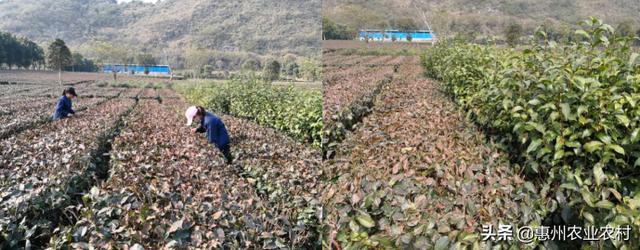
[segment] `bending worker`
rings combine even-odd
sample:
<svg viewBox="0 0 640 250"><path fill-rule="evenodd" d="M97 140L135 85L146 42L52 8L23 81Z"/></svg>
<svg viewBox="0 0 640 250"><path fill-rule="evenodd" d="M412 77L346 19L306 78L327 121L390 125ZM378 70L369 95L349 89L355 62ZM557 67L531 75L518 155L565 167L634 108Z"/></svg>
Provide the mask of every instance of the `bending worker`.
<svg viewBox="0 0 640 250"><path fill-rule="evenodd" d="M230 142L228 133L224 124L220 118L209 112L206 112L204 108L200 106L193 106L188 108L185 114L187 121L187 126L191 126L194 120L199 121L201 125L197 128L192 128L192 132L199 133L206 133L207 140L218 148L222 153L227 164L231 164L233 160L230 151Z"/></svg>
<svg viewBox="0 0 640 250"><path fill-rule="evenodd" d="M65 89L64 90L62 96L58 99L52 119L55 121L55 120L59 120L67 117L71 115L75 114L75 112L72 108L72 100L76 98L78 96L77 95L74 88L73 87L69 87Z"/></svg>

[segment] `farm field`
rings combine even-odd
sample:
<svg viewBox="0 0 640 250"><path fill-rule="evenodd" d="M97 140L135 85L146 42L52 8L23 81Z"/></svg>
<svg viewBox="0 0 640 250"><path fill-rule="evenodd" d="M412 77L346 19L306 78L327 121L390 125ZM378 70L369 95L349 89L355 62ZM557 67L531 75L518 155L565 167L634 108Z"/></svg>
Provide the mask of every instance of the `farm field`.
<svg viewBox="0 0 640 250"><path fill-rule="evenodd" d="M14 85L18 83L30 85L37 84L50 84L58 82L58 71L42 71L20 70L0 70L0 85ZM93 81L93 82L100 81L112 81L114 77L110 74L89 72L64 72L62 75L63 84L75 84ZM168 81L170 79L162 78L135 76L124 74L118 74L117 78L123 82L143 80L146 82L152 82L152 83Z"/></svg>
<svg viewBox="0 0 640 250"><path fill-rule="evenodd" d="M375 98L386 84L390 83L398 69L405 59L412 58L403 56L380 56L346 55L338 51L329 51L324 54L323 59L324 70L323 81L323 106L322 115L324 120L323 139L323 158L331 157L335 153L335 149L340 141L344 139L348 131L353 129L360 120L370 112Z"/></svg>
<svg viewBox="0 0 640 250"><path fill-rule="evenodd" d="M424 50L419 58L407 59L396 68L390 80L379 89L358 87L349 85L355 75L341 73L346 70L337 66L326 74L325 85L343 84L343 88L334 88L334 92L347 91L352 93L324 96L343 96L338 100L324 100L330 104L344 102L342 109L333 118L346 114L346 119L329 121L324 134L340 136L328 137L323 175L325 215L324 247L336 249L387 248L410 249L483 249L493 248L530 249L543 248L592 249L635 249L639 247L640 190L637 179L640 162L638 148L638 81L640 60L637 47L631 47L628 39L616 35L613 28L595 18L582 23L584 30L575 31L584 38L581 43L561 44L548 42L545 32L536 32L537 43L512 49L502 46L486 46L445 41ZM516 229L530 227L576 227L601 233L596 241L543 239L538 236L523 239L514 229L513 240L487 240L479 233L488 226L509 225ZM359 60L350 52L336 49L325 53L329 67L338 62ZM349 96L373 93L371 99L351 101ZM605 234L607 228L617 228L621 234L612 238ZM368 57L359 63L366 63L372 54L360 51L359 55ZM352 69L367 73L356 65Z"/></svg>
<svg viewBox="0 0 640 250"><path fill-rule="evenodd" d="M56 74L54 80L47 74L17 72L5 80L16 83L0 85L3 90L1 116L3 136L0 143L0 248L20 248L28 246L36 248L139 248L151 249L168 248L283 248L294 249L318 247L321 208L319 178L321 174L321 151L309 143L297 140L275 129L244 118L220 114L231 136L231 151L235 158L233 165L226 165L218 151L201 136L195 136L185 124L184 111L190 104L167 83L145 82L146 79L122 80L115 84L87 78L87 74L64 73L66 85L73 85L80 96L74 104L77 114L70 118L53 122L48 120L60 91ZM21 89L21 85L34 85L32 89Z"/></svg>
<svg viewBox="0 0 640 250"><path fill-rule="evenodd" d="M325 91L333 91L333 95L325 92L325 105L340 105L345 108L351 105L368 110L341 141L337 141L333 154L325 163L323 180L327 180L323 201L327 212L325 224L328 228L326 244L348 248L378 247L425 248L455 243L472 246L478 238L476 229L485 223L494 223L516 217L522 213L517 199L527 197L522 178L510 169L508 159L491 144L486 144L481 132L474 127L438 89L437 83L422 76L423 71L418 59L405 56L390 81L384 84L377 94L372 96L373 87L366 85L385 77L374 72L394 73L385 66L370 68L355 74L347 74L337 78L327 77ZM540 222L538 216L519 218L524 222ZM364 107L357 100L368 95L373 97ZM367 58L381 63L389 57ZM328 111L340 110L329 107Z"/></svg>

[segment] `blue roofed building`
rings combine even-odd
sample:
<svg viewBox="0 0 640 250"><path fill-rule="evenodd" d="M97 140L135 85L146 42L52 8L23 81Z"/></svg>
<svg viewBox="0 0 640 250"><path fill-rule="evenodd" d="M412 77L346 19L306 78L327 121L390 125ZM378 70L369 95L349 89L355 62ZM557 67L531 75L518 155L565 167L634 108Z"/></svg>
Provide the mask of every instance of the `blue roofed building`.
<svg viewBox="0 0 640 250"><path fill-rule="evenodd" d="M367 40L372 41L391 42L395 41L402 42L435 42L436 38L435 34L430 30L413 30L409 31L391 30L360 30L358 39L363 41Z"/></svg>
<svg viewBox="0 0 640 250"><path fill-rule="evenodd" d="M120 73L139 74L144 75L148 69L148 75L171 75L171 68L167 65L147 65L125 64L104 64L101 70L105 73L111 73L113 72Z"/></svg>

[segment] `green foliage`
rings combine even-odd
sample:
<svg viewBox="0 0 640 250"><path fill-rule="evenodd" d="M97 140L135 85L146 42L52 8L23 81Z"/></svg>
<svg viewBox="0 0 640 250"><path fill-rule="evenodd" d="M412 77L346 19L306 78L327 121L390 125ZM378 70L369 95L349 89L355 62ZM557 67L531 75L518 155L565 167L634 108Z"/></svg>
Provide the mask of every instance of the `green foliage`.
<svg viewBox="0 0 640 250"><path fill-rule="evenodd" d="M274 81L279 79L280 77L281 65L279 61L273 59L266 62L263 69L263 79L267 81Z"/></svg>
<svg viewBox="0 0 640 250"><path fill-rule="evenodd" d="M259 60L255 59L252 58L245 61L244 62L242 65L242 69L245 70L253 71L257 71L261 69L261 64Z"/></svg>
<svg viewBox="0 0 640 250"><path fill-rule="evenodd" d="M73 52L71 57L72 57L72 64L64 68L68 71L81 72L94 72L98 70L98 68L92 60L84 58L81 54L77 52Z"/></svg>
<svg viewBox="0 0 640 250"><path fill-rule="evenodd" d="M302 62L302 64L300 68L300 73L304 79L311 81L316 81L321 79L322 75L322 69L319 65L317 61L311 59L307 59Z"/></svg>
<svg viewBox="0 0 640 250"><path fill-rule="evenodd" d="M409 15L407 16L401 17L395 20L394 19L394 23L393 28L406 31L409 30L416 30L420 28L416 22L411 16L413 15Z"/></svg>
<svg viewBox="0 0 640 250"><path fill-rule="evenodd" d="M218 51L194 47L186 48L186 53L181 57L184 57L184 68L189 69L195 72L197 76L208 76L213 70L226 71L240 70L259 71L261 70L261 56L250 52L230 52ZM203 69L208 65L213 67L207 69Z"/></svg>
<svg viewBox="0 0 640 250"><path fill-rule="evenodd" d="M299 76L300 72L300 66L294 61L295 62L290 62L286 64L285 65L284 70L283 70L286 75L290 77L296 78Z"/></svg>
<svg viewBox="0 0 640 250"><path fill-rule="evenodd" d="M0 65L5 64L12 66L16 66L24 68L29 68L29 67L43 64L44 60L44 53L41 47L26 38L19 38L9 33L0 32Z"/></svg>
<svg viewBox="0 0 640 250"><path fill-rule="evenodd" d="M60 39L57 39L51 43L48 47L47 54L47 62L50 68L56 70L61 70L68 66L72 64L72 58L71 53L69 49L66 45L64 41Z"/></svg>
<svg viewBox="0 0 640 250"><path fill-rule="evenodd" d="M114 63L129 64L133 63L134 59L130 50L122 45L113 43L106 41L93 41L89 43L92 56L99 64L110 63Z"/></svg>
<svg viewBox="0 0 640 250"><path fill-rule="evenodd" d="M223 83L217 82L204 82L196 84L185 83L176 87L189 101L205 107L213 111L253 120L260 124L272 127L300 141L318 146L320 145L323 122L322 117L322 93L318 91L296 89L292 86L288 87L275 86L261 81L253 75L241 75Z"/></svg>
<svg viewBox="0 0 640 250"><path fill-rule="evenodd" d="M355 38L357 33L355 29L341 24L338 24L327 18L323 18L322 21L323 25L322 30L322 34L323 40L350 40Z"/></svg>
<svg viewBox="0 0 640 250"><path fill-rule="evenodd" d="M635 36L634 31L634 22L631 20L626 20L622 22L618 24L618 25L616 28L616 32L618 36L628 37L632 37Z"/></svg>
<svg viewBox="0 0 640 250"><path fill-rule="evenodd" d="M607 226L630 225L634 228L631 242L607 241L604 248L624 246L628 249L637 249L640 245L638 230L640 226L640 183L637 179L640 163L640 105L640 57L628 47L629 39L616 36L613 28L597 19L592 19L583 23L587 29L575 31L585 41L561 46L553 42L532 45L521 50L508 49L442 42L427 52L423 57L424 66L429 76L442 80L443 87L468 114L474 120L489 132L512 153L514 161L526 168L525 175L539 186L551 183L558 203L578 218L563 216L563 224L578 220L586 226ZM538 36L545 37L545 32L538 32Z"/></svg>
<svg viewBox="0 0 640 250"><path fill-rule="evenodd" d="M136 63L139 65L145 65L145 66L149 65L153 65L157 64L157 61L153 55L149 53L141 53L136 56Z"/></svg>
<svg viewBox="0 0 640 250"><path fill-rule="evenodd" d="M518 43L522 35L523 31L523 27L518 23L515 22L510 24L506 27L504 31L507 44L508 44L513 47L515 47Z"/></svg>

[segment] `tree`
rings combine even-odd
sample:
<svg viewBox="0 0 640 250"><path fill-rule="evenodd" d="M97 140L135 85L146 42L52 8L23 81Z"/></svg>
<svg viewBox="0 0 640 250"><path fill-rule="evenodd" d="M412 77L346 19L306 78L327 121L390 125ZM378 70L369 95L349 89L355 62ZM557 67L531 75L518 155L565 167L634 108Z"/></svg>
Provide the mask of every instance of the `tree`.
<svg viewBox="0 0 640 250"><path fill-rule="evenodd" d="M72 60L71 67L71 71L75 72L77 67L83 63L84 58L80 53L76 52L72 52L71 56Z"/></svg>
<svg viewBox="0 0 640 250"><path fill-rule="evenodd" d="M16 63L19 67L26 68L30 68L33 63L34 51L32 47L37 45L34 43L24 38L19 38L18 41L19 46L17 53L19 53L19 56Z"/></svg>
<svg viewBox="0 0 640 250"><path fill-rule="evenodd" d="M285 64L289 64L295 62L296 62L297 57L293 54L290 53L286 54L283 58L284 65Z"/></svg>
<svg viewBox="0 0 640 250"><path fill-rule="evenodd" d="M59 76L59 84L62 85L61 74L62 70L66 67L70 65L72 61L71 53L69 49L66 45L64 41L60 39L57 39L51 43L48 48L47 63L51 69L58 70Z"/></svg>
<svg viewBox="0 0 640 250"><path fill-rule="evenodd" d="M84 57L83 55L77 52L72 52L72 61L71 65L66 67L66 70L70 70L76 72L93 72L97 71L97 67L93 61L85 58Z"/></svg>
<svg viewBox="0 0 640 250"><path fill-rule="evenodd" d="M402 17L400 18L395 20L395 28L405 31L413 30L417 30L418 29L418 25L413 18L409 17Z"/></svg>
<svg viewBox="0 0 640 250"><path fill-rule="evenodd" d="M152 65L156 65L157 63L156 59L152 54L148 53L141 53L137 55L135 59L137 64L140 65L147 66Z"/></svg>
<svg viewBox="0 0 640 250"><path fill-rule="evenodd" d="M631 20L627 20L618 24L616 31L617 35L623 37L632 37L635 35L634 32L634 22Z"/></svg>
<svg viewBox="0 0 640 250"><path fill-rule="evenodd" d="M277 61L272 59L267 62L264 67L263 72L263 78L268 81L273 81L278 80L280 76L281 66L280 62Z"/></svg>
<svg viewBox="0 0 640 250"><path fill-rule="evenodd" d="M32 65L40 65L44 64L45 60L45 55L44 50L40 46L35 43L31 41L29 41L28 46L31 52L31 55Z"/></svg>
<svg viewBox="0 0 640 250"><path fill-rule="evenodd" d="M242 66L242 69L252 71L257 71L261 68L261 64L259 60L252 58L245 60Z"/></svg>
<svg viewBox="0 0 640 250"><path fill-rule="evenodd" d="M457 41L460 41L466 43L472 43L476 41L477 35L478 33L474 30L469 30L465 31L461 31L456 33L453 39Z"/></svg>
<svg viewBox="0 0 640 250"><path fill-rule="evenodd" d="M300 69L301 74L304 78L308 80L315 81L319 80L321 77L321 67L319 67L318 63L315 61L311 59L307 59L302 62L302 65Z"/></svg>
<svg viewBox="0 0 640 250"><path fill-rule="evenodd" d="M201 74L206 77L207 77L211 76L213 71L214 71L214 66L212 65L205 65L202 67L202 71Z"/></svg>
<svg viewBox="0 0 640 250"><path fill-rule="evenodd" d="M9 37L8 33L0 32L0 66L8 62L8 53L10 52L9 47Z"/></svg>
<svg viewBox="0 0 640 250"><path fill-rule="evenodd" d="M222 70L222 71L227 69L228 65L227 61L222 58L220 59L215 61L215 66L218 70Z"/></svg>
<svg viewBox="0 0 640 250"><path fill-rule="evenodd" d="M357 32L352 28L345 25L335 23L331 20L327 18L323 18L322 21L323 24L322 29L322 34L323 40L348 40L352 39L356 36Z"/></svg>
<svg viewBox="0 0 640 250"><path fill-rule="evenodd" d="M198 77L198 76L203 70L204 66L209 64L210 58L210 53L205 50L193 47L187 49L186 54L185 62L187 67L194 72L194 77Z"/></svg>
<svg viewBox="0 0 640 250"><path fill-rule="evenodd" d="M390 9L378 10L355 4L347 4L349 5L344 5L332 16L332 20L342 24L346 27L355 31L354 35L346 39L353 39L357 33L357 30L369 28L387 28L389 21L388 13Z"/></svg>
<svg viewBox="0 0 640 250"><path fill-rule="evenodd" d="M11 68L15 66L23 68L29 68L42 63L44 56L42 48L35 43L25 38L18 38L11 34L10 33L0 32L0 65L5 64Z"/></svg>
<svg viewBox="0 0 640 250"><path fill-rule="evenodd" d="M91 46L93 54L92 58L96 59L97 63L100 64L108 63L125 64L132 63L133 59L130 53L127 48L108 42L102 41L92 41Z"/></svg>
<svg viewBox="0 0 640 250"><path fill-rule="evenodd" d="M144 74L147 75L149 74L149 66L158 64L157 63L155 58L152 54L148 53L141 53L137 55L135 59L137 64L140 65L142 65L144 68Z"/></svg>
<svg viewBox="0 0 640 250"><path fill-rule="evenodd" d="M0 32L0 40L3 40L0 44L0 64L6 64L10 68L15 65L19 64L19 60L22 56L22 49L16 37L9 33Z"/></svg>
<svg viewBox="0 0 640 250"><path fill-rule="evenodd" d="M518 43L521 36L522 36L523 28L519 23L515 22L511 23L511 24L507 25L504 31L507 44L508 44L513 47L515 47Z"/></svg>
<svg viewBox="0 0 640 250"><path fill-rule="evenodd" d="M291 61L286 64L284 68L284 71L286 75L291 77L296 78L299 76L299 66L296 61Z"/></svg>

